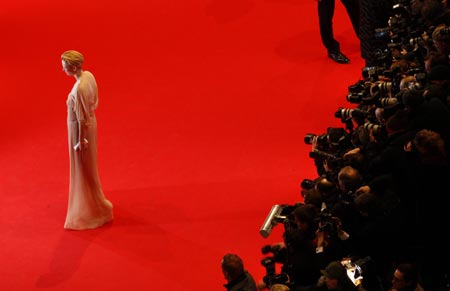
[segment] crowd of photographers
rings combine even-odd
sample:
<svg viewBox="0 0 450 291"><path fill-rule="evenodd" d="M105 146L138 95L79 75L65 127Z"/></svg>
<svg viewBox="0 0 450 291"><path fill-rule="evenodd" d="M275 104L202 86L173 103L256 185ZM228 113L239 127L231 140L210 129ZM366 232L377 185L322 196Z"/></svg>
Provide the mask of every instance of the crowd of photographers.
<svg viewBox="0 0 450 291"><path fill-rule="evenodd" d="M266 237L277 223L284 223L283 242L265 246L261 252L268 255L261 261L267 273L259 284L261 289L282 285L291 290L355 290L382 291L394 288L404 290L419 290L420 285L426 290L449 290L450 262L449 238L446 233L448 217L447 205L443 202L450 191L450 170L449 166L450 136L450 12L444 0L413 0L394 2L386 27L377 28L375 36L386 44L375 51L377 65L363 68L361 79L348 87L348 108L338 108L334 116L342 121L342 127L330 127L322 134L307 134L304 143L311 147L310 155L317 170L317 178L304 180L300 183L304 201L295 205L274 205L259 232ZM418 268L411 283L399 288L397 275L400 267L407 270ZM340 277L334 289L325 280ZM282 272L277 272L276 264L280 264Z"/></svg>

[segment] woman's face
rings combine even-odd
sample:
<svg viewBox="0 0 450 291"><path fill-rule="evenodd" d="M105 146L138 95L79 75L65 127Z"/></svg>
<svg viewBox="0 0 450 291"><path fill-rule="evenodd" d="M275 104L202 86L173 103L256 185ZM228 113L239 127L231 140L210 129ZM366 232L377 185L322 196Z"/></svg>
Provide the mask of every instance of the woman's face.
<svg viewBox="0 0 450 291"><path fill-rule="evenodd" d="M62 61L62 70L69 76L73 76L74 74L74 67L68 64L63 60Z"/></svg>

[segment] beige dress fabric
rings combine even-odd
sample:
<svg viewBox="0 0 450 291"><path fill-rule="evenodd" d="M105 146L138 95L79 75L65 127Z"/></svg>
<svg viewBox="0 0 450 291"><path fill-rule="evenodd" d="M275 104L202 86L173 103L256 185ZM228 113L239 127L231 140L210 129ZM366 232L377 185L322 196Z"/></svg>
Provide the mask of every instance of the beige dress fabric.
<svg viewBox="0 0 450 291"><path fill-rule="evenodd" d="M68 205L67 214L64 228L78 230L98 228L113 219L113 204L105 198L99 176L98 172L97 153L97 126L95 114L94 112L98 105L98 94L97 85L94 77L89 71L83 71L79 79L74 85L67 99L67 109L68 139L70 163L70 179ZM79 128L80 124L85 130L88 143L87 149L75 152L74 147L79 140Z"/></svg>

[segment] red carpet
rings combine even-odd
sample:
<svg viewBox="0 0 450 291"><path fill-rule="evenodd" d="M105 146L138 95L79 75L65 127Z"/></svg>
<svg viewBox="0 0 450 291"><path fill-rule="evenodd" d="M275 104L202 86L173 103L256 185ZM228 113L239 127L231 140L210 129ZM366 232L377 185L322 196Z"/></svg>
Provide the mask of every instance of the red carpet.
<svg viewBox="0 0 450 291"><path fill-rule="evenodd" d="M0 76L0 230L0 290L225 290L219 261L226 252L238 253L244 260L245 266L258 281L266 272L260 263L262 245L281 240L282 226L277 226L267 240L257 232L273 204L291 204L301 200L299 182L305 178L316 178L316 172L303 139L306 133L322 134L328 126L343 126L333 115L339 106L349 107L345 99L348 86L360 79L363 62L359 56L359 45L341 3L336 4L335 35L341 41L342 50L354 61L349 65L339 65L328 59L319 37L316 2L291 0L128 1L123 3L107 1L20 1L4 0L0 14L2 33ZM85 69L94 73L98 81L100 102L97 112L99 135L99 170L105 194L113 202L115 219L111 225L91 231L68 231L63 229L67 202L69 172L66 124L66 98L75 80L62 72L60 58L62 52L69 49L80 50L85 56Z"/></svg>

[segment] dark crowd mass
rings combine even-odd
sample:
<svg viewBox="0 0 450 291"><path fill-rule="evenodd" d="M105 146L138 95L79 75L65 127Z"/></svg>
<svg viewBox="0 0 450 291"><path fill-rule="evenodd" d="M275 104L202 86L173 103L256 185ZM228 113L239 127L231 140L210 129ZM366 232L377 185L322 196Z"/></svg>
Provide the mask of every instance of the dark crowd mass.
<svg viewBox="0 0 450 291"><path fill-rule="evenodd" d="M301 202L291 205L276 200L259 231L263 237L268 237L274 227L285 227L279 243L262 246L261 267L265 269L265 276L240 289L234 289L232 282L226 286L228 290L312 291L317 290L365 290L369 291L406 290L450 290L450 244L447 232L449 208L445 201L450 191L449 151L450 147L450 11L445 0L379 1L361 0L360 34L361 54L366 62L359 81L348 85L348 108L337 108L334 117L340 119L342 127L327 127L323 133L311 133L304 136L305 146L312 147L309 156L317 171L317 177L312 179L300 178Z"/></svg>

